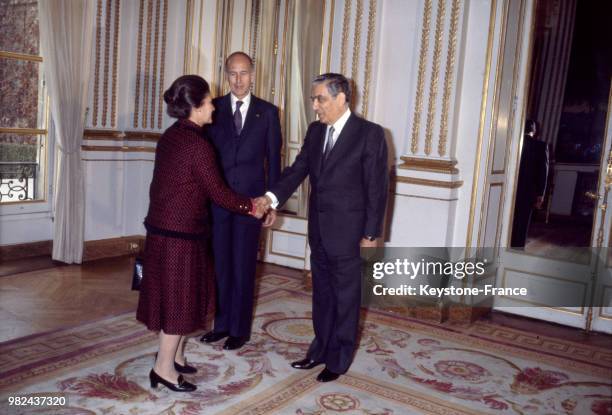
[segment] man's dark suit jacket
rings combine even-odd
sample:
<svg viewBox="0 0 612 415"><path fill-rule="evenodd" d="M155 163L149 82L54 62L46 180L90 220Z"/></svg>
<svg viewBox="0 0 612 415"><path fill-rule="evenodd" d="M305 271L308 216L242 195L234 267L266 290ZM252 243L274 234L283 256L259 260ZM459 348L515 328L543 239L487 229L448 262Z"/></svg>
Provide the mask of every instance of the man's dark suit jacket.
<svg viewBox="0 0 612 415"><path fill-rule="evenodd" d="M278 183L270 189L282 206L306 177L309 176L311 187L309 203L309 240L311 247L320 241L328 255L359 255L360 239L365 236L381 236L388 186L387 149L382 128L378 125L351 114L335 143L322 170L321 166L327 125L317 121L310 124L303 146L294 163L283 171Z"/></svg>
<svg viewBox="0 0 612 415"><path fill-rule="evenodd" d="M230 94L212 100L215 107L213 124L208 127L208 132L217 151L222 171L229 187L238 193L251 197L262 196L268 188L275 184L280 174L280 154L282 141L278 118L278 110L275 106L252 95L246 118L243 123L241 134L237 137L234 126ZM230 212L213 204L213 216L215 220L230 216ZM255 221L254 217L245 219ZM266 169L267 165L267 183L266 180Z"/></svg>

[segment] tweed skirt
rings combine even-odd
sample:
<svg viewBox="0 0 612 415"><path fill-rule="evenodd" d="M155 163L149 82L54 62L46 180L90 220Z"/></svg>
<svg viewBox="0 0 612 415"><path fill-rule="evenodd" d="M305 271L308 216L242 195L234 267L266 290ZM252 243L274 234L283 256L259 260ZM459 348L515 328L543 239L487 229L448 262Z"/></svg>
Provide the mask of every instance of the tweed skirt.
<svg viewBox="0 0 612 415"><path fill-rule="evenodd" d="M147 233L143 263L143 274L137 311L137 319L146 325L148 329L155 331L163 330L167 334L185 335L209 327L214 314L215 299L214 272L211 249L208 239L188 240L156 234Z"/></svg>

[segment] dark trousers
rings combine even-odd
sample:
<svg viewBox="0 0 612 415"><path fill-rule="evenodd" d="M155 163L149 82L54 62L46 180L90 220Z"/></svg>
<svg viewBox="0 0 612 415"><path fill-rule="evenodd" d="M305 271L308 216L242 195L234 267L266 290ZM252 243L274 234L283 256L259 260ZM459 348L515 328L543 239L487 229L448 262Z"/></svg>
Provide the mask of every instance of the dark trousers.
<svg viewBox="0 0 612 415"><path fill-rule="evenodd" d="M362 261L357 250L356 255L344 256L331 256L326 253L321 244L311 245L311 261L313 288L312 308L315 337L310 346L306 356L312 360L325 363L326 367L333 372L341 374L346 372L352 363L357 344L359 324L361 293L361 279Z"/></svg>
<svg viewBox="0 0 612 415"><path fill-rule="evenodd" d="M511 247L516 248L524 248L526 243L527 236L532 214L532 203L530 199L524 200L518 199L515 204L515 207L513 223L511 239Z"/></svg>
<svg viewBox="0 0 612 415"><path fill-rule="evenodd" d="M215 220L213 224L213 248L216 278L217 306L214 327L214 332L229 332L230 336L250 338L253 315L255 277L258 246L261 229L261 222L233 214L221 220Z"/></svg>

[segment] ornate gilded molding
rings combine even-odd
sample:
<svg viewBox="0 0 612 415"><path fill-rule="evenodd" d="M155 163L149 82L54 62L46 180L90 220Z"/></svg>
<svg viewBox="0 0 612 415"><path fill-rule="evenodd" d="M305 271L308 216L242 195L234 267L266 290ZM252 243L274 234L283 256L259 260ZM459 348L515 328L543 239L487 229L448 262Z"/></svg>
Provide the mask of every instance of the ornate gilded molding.
<svg viewBox="0 0 612 415"><path fill-rule="evenodd" d="M341 49L341 73L344 74L346 73L346 52L348 45L348 34L351 14L352 4L352 0L345 0L343 22L342 44Z"/></svg>
<svg viewBox="0 0 612 415"><path fill-rule="evenodd" d="M126 136L122 131L114 130L103 130L89 129L85 129L83 133L83 138L90 140L121 140Z"/></svg>
<svg viewBox="0 0 612 415"><path fill-rule="evenodd" d="M0 127L0 133L20 135L46 135L48 131L45 129L20 128L12 128Z"/></svg>
<svg viewBox="0 0 612 415"><path fill-rule="evenodd" d="M163 96L165 85L164 87L165 64L165 52L167 40L167 27L168 5L168 0L164 0L163 17L162 34L161 57L160 79L159 86L158 111L158 129L162 129L163 113Z"/></svg>
<svg viewBox="0 0 612 415"><path fill-rule="evenodd" d="M429 98L426 129L425 140L425 147L424 151L426 155L430 155L431 153L433 137L433 123L435 112L436 102L438 90L438 82L440 62L442 47L444 21L444 17L446 10L446 1L443 0L438 3L438 7L436 19L436 23L434 39L434 48L430 82Z"/></svg>
<svg viewBox="0 0 612 415"><path fill-rule="evenodd" d="M161 10L161 0L155 0L155 19L154 32L153 55L153 62L151 80L151 104L150 125L151 129L155 127L155 121L157 97L157 78L158 74L157 71L159 48L160 15Z"/></svg>
<svg viewBox="0 0 612 415"><path fill-rule="evenodd" d="M326 72L330 72L331 58L332 43L334 23L335 4L335 0L331 0L330 11L330 20L328 34L328 44L327 53Z"/></svg>
<svg viewBox="0 0 612 415"><path fill-rule="evenodd" d="M143 99L143 109L141 123L143 128L147 128L149 97L149 91L150 77L149 73L151 53L151 39L153 19L153 0L148 0L147 13L147 23L146 36L145 57L144 78Z"/></svg>
<svg viewBox="0 0 612 415"><path fill-rule="evenodd" d="M161 133L148 132L140 131L124 131L124 139L127 141L158 141L161 137Z"/></svg>
<svg viewBox="0 0 612 415"><path fill-rule="evenodd" d="M193 0L186 0L185 21L185 30L184 51L184 55L183 74L187 74L190 66L191 54L191 42L193 30L192 31L193 8Z"/></svg>
<svg viewBox="0 0 612 415"><path fill-rule="evenodd" d="M202 55L200 51L200 48L202 44L202 31L203 23L202 23L204 15L204 0L200 0L200 10L198 24L198 36L196 44L197 46L198 54L197 52L198 59L195 68L196 71L199 70L201 57ZM191 69L193 72L193 67Z"/></svg>
<svg viewBox="0 0 612 415"><path fill-rule="evenodd" d="M27 54L17 53L12 52L0 51L0 58L12 59L19 60L23 60L35 62L43 62L43 58L40 56Z"/></svg>
<svg viewBox="0 0 612 415"><path fill-rule="evenodd" d="M419 178L398 176L394 176L394 181L400 183L412 184L424 186L442 188L453 189L461 187L463 183L461 180L457 181L443 181L427 179Z"/></svg>
<svg viewBox="0 0 612 415"><path fill-rule="evenodd" d="M376 18L377 0L370 0L368 23L368 30L366 43L365 74L365 78L363 87L362 102L362 116L367 119L368 111L369 92L370 88L373 46L375 30Z"/></svg>
<svg viewBox="0 0 612 415"><path fill-rule="evenodd" d="M421 158L402 156L401 159L403 163L397 167L400 169L425 171L450 174L458 174L459 170L455 167L458 161L454 160L441 160L437 159Z"/></svg>
<svg viewBox="0 0 612 415"><path fill-rule="evenodd" d="M446 155L446 150L448 131L448 124L450 100L452 93L452 83L453 83L456 58L455 54L456 50L458 25L461 8L461 0L453 0L451 11L450 24L450 30L448 47L446 65L444 77L444 90L442 104L440 126L440 133L438 145L438 153L441 157Z"/></svg>
<svg viewBox="0 0 612 415"><path fill-rule="evenodd" d="M351 74L354 85L356 85L357 81L358 72L359 66L359 61L361 45L361 33L363 13L363 0L357 0L356 9L356 15L354 31L353 42L353 50L352 63ZM355 95L353 95L353 100L355 100Z"/></svg>
<svg viewBox="0 0 612 415"><path fill-rule="evenodd" d="M82 151L87 151L91 152L95 151L100 152L142 152L155 153L155 147L137 146L102 146L82 145L81 148Z"/></svg>
<svg viewBox="0 0 612 415"><path fill-rule="evenodd" d="M140 0L139 17L138 28L137 51L137 61L136 76L135 95L134 112L133 123L133 127L137 128L138 126L140 96L141 67L142 55L142 47L144 12L144 0Z"/></svg>
<svg viewBox="0 0 612 415"><path fill-rule="evenodd" d="M101 41L101 27L102 23L101 20L103 7L102 6L102 0L98 0L97 4L96 21L96 41L95 52L94 75L93 97L92 120L92 125L95 126L97 125L98 108L99 88L99 73Z"/></svg>
<svg viewBox="0 0 612 415"><path fill-rule="evenodd" d="M162 134L161 133L157 133L141 131L130 131L108 130L86 129L83 134L83 138L87 140L96 140L119 141L145 141L158 142Z"/></svg>
<svg viewBox="0 0 612 415"><path fill-rule="evenodd" d="M482 150L482 146L485 124L490 74L491 70L493 45L495 32L496 22L497 0L492 0L491 3L486 55L485 60L485 67L483 85L481 96L481 103L480 116L476 149L476 155L474 164L470 204L470 211L468 221L467 234L465 247L472 248L472 237L475 220L475 211L476 207Z"/></svg>
<svg viewBox="0 0 612 415"><path fill-rule="evenodd" d="M112 80L111 107L111 127L116 127L116 109L117 93L116 95L118 79L117 81L118 55L119 45L120 23L120 16L121 0L115 0L116 4L115 8L114 37L113 42L114 46L113 55Z"/></svg>
<svg viewBox="0 0 612 415"><path fill-rule="evenodd" d="M411 149L412 154L417 153L418 149L418 142L420 127L420 120L422 108L424 83L425 81L425 68L428 50L431 16L432 0L426 0L423 13L422 29L417 80L417 89L416 94L412 128Z"/></svg>
<svg viewBox="0 0 612 415"><path fill-rule="evenodd" d="M112 12L112 0L106 0L105 19L105 29L104 52L104 68L103 89L102 94L103 96L101 122L102 126L106 126L108 110L108 89L109 79L110 57L111 24Z"/></svg>

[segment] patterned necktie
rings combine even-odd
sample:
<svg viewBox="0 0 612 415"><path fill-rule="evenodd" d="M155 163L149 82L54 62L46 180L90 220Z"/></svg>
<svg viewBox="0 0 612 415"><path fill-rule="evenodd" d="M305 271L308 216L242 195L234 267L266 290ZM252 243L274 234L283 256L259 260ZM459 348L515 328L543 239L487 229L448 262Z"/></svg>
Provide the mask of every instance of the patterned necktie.
<svg viewBox="0 0 612 415"><path fill-rule="evenodd" d="M322 169L324 165L329 156L334 144L333 139L334 130L333 126L330 126L329 131L328 129L327 139L324 151L322 163L321 162L322 167Z"/></svg>
<svg viewBox="0 0 612 415"><path fill-rule="evenodd" d="M240 110L240 108L243 103L242 101L237 101L236 104L236 109L233 116L234 122L235 127L237 135L240 135L242 128L242 114Z"/></svg>

